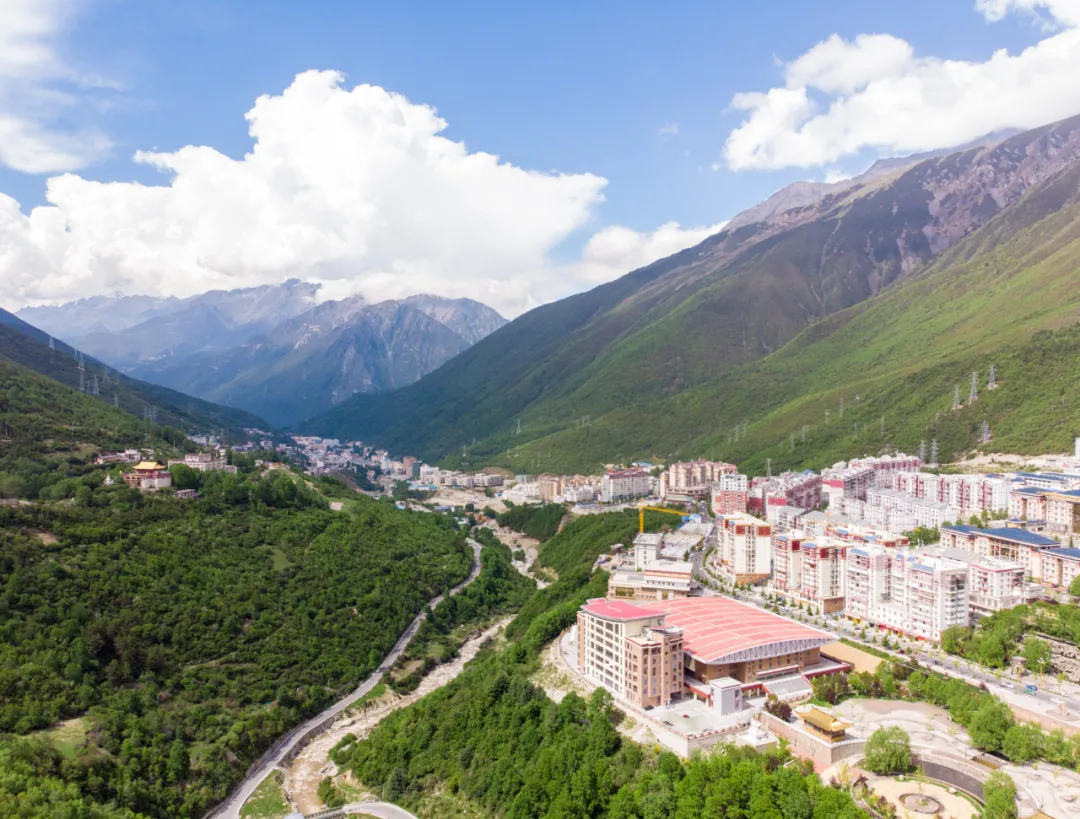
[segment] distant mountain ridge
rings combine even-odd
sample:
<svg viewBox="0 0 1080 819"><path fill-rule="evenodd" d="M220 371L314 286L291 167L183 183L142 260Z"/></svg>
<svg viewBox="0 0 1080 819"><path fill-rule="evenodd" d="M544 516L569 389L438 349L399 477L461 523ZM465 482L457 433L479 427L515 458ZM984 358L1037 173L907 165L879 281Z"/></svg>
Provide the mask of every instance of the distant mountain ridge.
<svg viewBox="0 0 1080 819"><path fill-rule="evenodd" d="M727 443L735 424L750 428L734 455L749 457L756 424L781 395L794 402L807 401L819 382L813 375L823 363L810 355L805 378L759 380L754 373L793 343L811 349L849 316L896 293L894 304L932 316L936 305L899 298L900 292L914 294L931 269L948 281L954 267L1001 247L1012 246L1076 192L1073 171L1080 166L1080 116L988 143L907 163L890 160L876 177L857 179L802 202L775 203L750 221L737 219L699 245L632 272L618 280L526 313L409 387L380 395L357 395L303 427L311 432L358 438L425 458L455 460L465 446L469 464L497 463L521 469L529 463L570 471L641 457L671 458L704 441ZM927 348L904 366L916 369L933 361L935 338L926 337ZM1030 333L1053 319L1038 310L1020 325ZM858 351L843 348L830 353L840 361ZM966 270L965 293L978 275ZM996 337L979 337L985 347Z"/></svg>
<svg viewBox="0 0 1080 819"><path fill-rule="evenodd" d="M184 299L161 299L139 296L96 297L53 307L29 307L19 313L34 318L52 333L135 377L216 402L249 410L278 425L293 423L325 411L358 392L373 392L405 387L507 322L490 307L469 299L447 299L426 294L372 304L359 295L335 301L317 301L318 285L291 279L280 285L210 292Z"/></svg>

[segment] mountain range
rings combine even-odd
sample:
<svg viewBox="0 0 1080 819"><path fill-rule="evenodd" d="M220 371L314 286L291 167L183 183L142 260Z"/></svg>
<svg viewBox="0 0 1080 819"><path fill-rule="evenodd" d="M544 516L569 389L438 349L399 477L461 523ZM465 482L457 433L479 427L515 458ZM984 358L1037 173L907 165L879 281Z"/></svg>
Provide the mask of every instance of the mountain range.
<svg viewBox="0 0 1080 819"><path fill-rule="evenodd" d="M527 312L408 387L387 393L356 395L303 426L310 432L350 437L449 463L496 463L519 469L587 469L609 461L706 455L779 466L819 465L859 453L938 439L944 459L974 448L1064 448L1079 422L1069 396L1076 391L1074 330L1080 298L1080 117L952 152L881 163L860 177L830 186L801 183L742 215L703 243L589 291ZM986 391L989 365L995 364L999 387ZM967 401L972 370L982 397ZM962 385L960 408L952 409L957 385ZM992 442L980 444L986 420Z"/></svg>
<svg viewBox="0 0 1080 819"><path fill-rule="evenodd" d="M318 285L292 279L283 284L205 293L184 299L118 295L92 298L60 305L24 308L17 315L131 376L212 401L257 413L276 426L294 423L325 411L356 393L389 390L408 385L506 323L497 312L475 301L423 295L371 304L361 295L337 301L317 301Z"/></svg>

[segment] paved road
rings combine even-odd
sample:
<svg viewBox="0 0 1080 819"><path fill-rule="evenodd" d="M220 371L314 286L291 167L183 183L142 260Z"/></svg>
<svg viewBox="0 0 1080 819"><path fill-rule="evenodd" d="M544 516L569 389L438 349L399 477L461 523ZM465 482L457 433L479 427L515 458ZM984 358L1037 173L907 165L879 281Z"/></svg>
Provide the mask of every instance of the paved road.
<svg viewBox="0 0 1080 819"><path fill-rule="evenodd" d="M343 806L343 811L348 814L359 814L376 816L385 819L418 819L413 814L393 804L380 802L369 802L365 803L351 803Z"/></svg>
<svg viewBox="0 0 1080 819"><path fill-rule="evenodd" d="M257 766L234 790L227 799L206 814L203 819L238 819L243 805L255 789L282 761L287 754L314 728L326 720L341 713L374 688L402 654L415 635L426 616L423 610L410 624L379 667L351 693L321 713L298 726L288 733L270 753L260 760ZM479 557L482 545L469 538L474 554L472 570L468 578L448 593L455 594L477 578L481 569ZM403 811L397 814L374 814L398 819L412 815ZM446 596L440 595L430 601L429 606L434 609Z"/></svg>

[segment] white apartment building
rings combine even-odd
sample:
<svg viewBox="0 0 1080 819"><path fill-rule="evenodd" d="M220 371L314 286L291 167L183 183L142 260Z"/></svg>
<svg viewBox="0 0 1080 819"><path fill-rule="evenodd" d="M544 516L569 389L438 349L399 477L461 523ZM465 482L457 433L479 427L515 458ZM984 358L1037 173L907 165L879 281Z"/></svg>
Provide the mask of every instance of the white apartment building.
<svg viewBox="0 0 1080 819"><path fill-rule="evenodd" d="M817 606L823 613L831 613L843 610L845 606L846 556L847 546L827 538L817 540L809 539L799 531L786 534L773 536L773 549L774 573L772 586L775 591L787 597Z"/></svg>
<svg viewBox="0 0 1080 819"><path fill-rule="evenodd" d="M741 584L765 579L770 576L772 569L772 527L767 523L745 513L735 513L718 517L716 521L718 533L719 548L715 551L713 561L720 574L730 581Z"/></svg>
<svg viewBox="0 0 1080 819"><path fill-rule="evenodd" d="M582 503L595 501L599 495L599 491L596 486L584 485L579 486L572 486L565 489L563 496L565 502L570 503Z"/></svg>
<svg viewBox="0 0 1080 819"><path fill-rule="evenodd" d="M867 490L865 515L870 515L873 508L892 510L908 516L918 526L937 528L948 522L956 521L961 514L958 508L939 501L914 497L898 490L875 488Z"/></svg>
<svg viewBox="0 0 1080 819"><path fill-rule="evenodd" d="M878 473L872 466L867 465L854 467L844 462L840 462L829 468L822 471L822 489L823 495L831 508L836 508L841 500L850 499L864 500L868 489L874 485L875 477Z"/></svg>
<svg viewBox="0 0 1080 819"><path fill-rule="evenodd" d="M914 515L902 509L869 505L867 501L854 498L843 498L839 503L838 507L841 514L848 519L862 522L869 525L892 531L908 531L913 529L918 525Z"/></svg>
<svg viewBox="0 0 1080 819"><path fill-rule="evenodd" d="M946 549L941 552L943 557L967 564L969 572L969 621L973 623L990 614L1029 602L1032 596L1025 580L1025 568L1017 563L997 558L979 556L960 549Z"/></svg>
<svg viewBox="0 0 1080 819"><path fill-rule="evenodd" d="M953 625L969 625L969 570L967 564L935 554L910 550L892 550L877 546L860 546L849 549L846 567L847 616L854 620L889 629L915 638L937 642L944 630Z"/></svg>
<svg viewBox="0 0 1080 819"><path fill-rule="evenodd" d="M736 472L732 472L719 475L712 485L710 499L714 516L747 511L749 483L747 476Z"/></svg>
<svg viewBox="0 0 1080 819"><path fill-rule="evenodd" d="M992 513L1007 510L1009 502L1010 481L1001 475L938 475L916 472L887 474L882 487L902 492L912 497L944 503L957 509L959 515L965 518L985 512Z"/></svg>
<svg viewBox="0 0 1080 819"><path fill-rule="evenodd" d="M500 498L505 501L509 501L516 504L526 504L541 503L540 485L535 482L528 482L526 483L519 483L507 489L503 490L500 494Z"/></svg>
<svg viewBox="0 0 1080 819"><path fill-rule="evenodd" d="M606 472L602 478L602 502L609 503L645 497L649 496L651 489L651 477L645 469L633 468L626 470L614 470Z"/></svg>

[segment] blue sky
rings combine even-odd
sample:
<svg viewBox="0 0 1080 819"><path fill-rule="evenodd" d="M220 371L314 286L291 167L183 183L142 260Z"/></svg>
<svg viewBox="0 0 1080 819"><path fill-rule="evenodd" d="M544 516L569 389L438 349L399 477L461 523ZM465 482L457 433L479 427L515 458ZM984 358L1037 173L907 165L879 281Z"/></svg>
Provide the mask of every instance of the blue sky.
<svg viewBox="0 0 1080 819"><path fill-rule="evenodd" d="M483 3L230 2L226 0L146 3L123 0L55 3L56 30L47 39L58 61L80 78L45 79L41 88L62 89L72 100L46 117L50 129L92 133L110 143L72 171L84 180L169 185L170 173L131 160L137 150L172 153L186 146L208 146L237 161L253 146L244 116L260 95L281 95L299 73L315 68L344 72L346 90L364 82L400 94L413 104L433 106L447 124L442 136L527 170L604 177L606 184L582 214L570 215L536 241L553 265L573 264L591 237L609 225L646 233L671 220L685 227L715 225L793 180L858 173L878 155L941 145L955 132L926 135L926 145L891 132L883 138L892 145L849 144L826 161L800 147L783 147L784 134L769 134L770 154L744 154L741 171L725 153L725 141L749 116L731 105L737 94L784 87L785 67L834 34L847 43L864 34L886 34L922 56L984 64L998 48L1014 54L1074 27L1075 0L991 0L951 2L776 2L751 4L723 2ZM26 288L22 300L60 299L127 282L126 290L140 284L130 265L98 278L67 269L53 272L56 288ZM30 172L0 165L0 191L18 202L24 214L46 202L45 181L66 168ZM1025 114L1024 126L1075 113L1067 100ZM839 93L810 83L809 97L824 109ZM229 271L191 278L191 288L227 281ZM927 121L916 116L907 123L912 134L927 128ZM260 280L245 261L241 284ZM564 294L550 288L522 305ZM599 273L583 277L571 290L605 277ZM263 278L284 275L280 265L270 265ZM75 256L95 253L92 236ZM144 281L143 286L166 292L170 284ZM1004 113L987 125L1014 125ZM383 260L374 276L394 267ZM960 126L955 141L972 136ZM536 275L560 276L557 267Z"/></svg>

